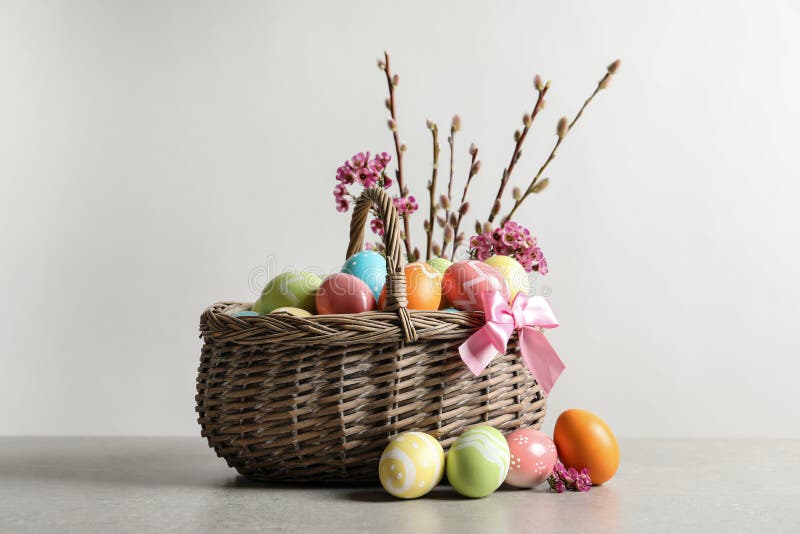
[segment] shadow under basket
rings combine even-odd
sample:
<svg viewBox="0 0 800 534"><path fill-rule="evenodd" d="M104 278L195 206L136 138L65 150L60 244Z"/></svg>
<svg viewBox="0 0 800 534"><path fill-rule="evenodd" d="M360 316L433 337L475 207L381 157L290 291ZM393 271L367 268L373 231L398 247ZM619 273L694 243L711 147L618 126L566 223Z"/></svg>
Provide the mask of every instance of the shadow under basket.
<svg viewBox="0 0 800 534"><path fill-rule="evenodd" d="M202 314L200 329L204 341L197 381L197 418L211 447L242 475L259 480L309 482L332 481L353 482L376 481L380 455L391 438L402 431L425 431L440 440L445 449L469 426L485 423L506 432L522 427L540 428L545 412L545 396L520 358L516 334L511 338L506 355L497 355L479 377L473 375L460 358L457 347L484 323L483 312L407 311L396 211L389 196L380 189L367 189L355 206L347 258L362 248L364 225L371 206L376 205L384 220L388 270L386 310L356 314L320 315L304 318L282 313L251 317L233 317L232 313L250 308L249 304L223 302L213 305Z"/></svg>

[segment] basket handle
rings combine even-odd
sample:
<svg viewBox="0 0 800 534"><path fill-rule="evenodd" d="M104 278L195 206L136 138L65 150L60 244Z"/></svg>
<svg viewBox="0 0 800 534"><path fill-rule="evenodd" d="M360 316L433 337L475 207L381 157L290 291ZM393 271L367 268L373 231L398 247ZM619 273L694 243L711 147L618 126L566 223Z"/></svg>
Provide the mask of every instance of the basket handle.
<svg viewBox="0 0 800 534"><path fill-rule="evenodd" d="M373 187L364 190L356 203L350 225L350 239L346 259L362 249L365 228L370 209L373 204L377 205L378 211L384 223L384 232L383 241L386 251L386 265L387 269L386 286L386 311L396 311L400 321L400 325L406 342L413 342L417 340L417 334L407 309L406 281L403 269L399 220L396 208L393 203L390 195L380 188Z"/></svg>

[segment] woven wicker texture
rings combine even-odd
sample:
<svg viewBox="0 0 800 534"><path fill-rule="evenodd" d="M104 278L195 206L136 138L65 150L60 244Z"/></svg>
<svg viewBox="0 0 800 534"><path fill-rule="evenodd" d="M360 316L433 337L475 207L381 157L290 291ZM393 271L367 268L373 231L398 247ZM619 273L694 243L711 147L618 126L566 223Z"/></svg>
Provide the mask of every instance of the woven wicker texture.
<svg viewBox="0 0 800 534"><path fill-rule="evenodd" d="M202 314L200 328L204 342L197 381L197 410L202 432L215 452L243 475L262 480L303 481L377 481L377 462L390 437L402 431L426 431L439 438L446 449L465 428L475 424L489 424L506 432L521 427L540 427L545 411L545 400L540 388L519 357L516 336L512 337L507 354L496 357L479 378L471 374L459 357L458 346L483 323L483 313L406 310L405 280L402 273L398 218L390 197L381 189L369 189L360 198L354 211L348 257L362 248L363 232L370 206L376 205L386 221L387 274L387 310L360 314L320 315L304 318L283 314L236 318L229 314L251 307L241 303L216 303Z"/></svg>

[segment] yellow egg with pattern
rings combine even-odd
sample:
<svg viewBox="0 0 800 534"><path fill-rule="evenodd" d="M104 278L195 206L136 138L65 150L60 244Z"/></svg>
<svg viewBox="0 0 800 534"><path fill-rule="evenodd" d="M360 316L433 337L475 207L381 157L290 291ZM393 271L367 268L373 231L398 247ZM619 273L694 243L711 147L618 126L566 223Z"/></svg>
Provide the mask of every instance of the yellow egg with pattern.
<svg viewBox="0 0 800 534"><path fill-rule="evenodd" d="M382 485L387 492L396 497L406 499L413 499L424 495L430 491L441 481L444 471L445 460L443 448L437 440L428 434L421 432L406 432L399 435L389 443L382 453L379 464L379 478Z"/></svg>
<svg viewBox="0 0 800 534"><path fill-rule="evenodd" d="M528 275L520 263L512 257L500 255L494 255L483 261L487 264L499 270L508 285L509 293L509 303L520 292L528 294L530 291L530 284Z"/></svg>
<svg viewBox="0 0 800 534"><path fill-rule="evenodd" d="M273 314L280 313L284 313L295 316L300 317L309 317L313 314L306 310L299 308L286 306L278 308L269 313Z"/></svg>

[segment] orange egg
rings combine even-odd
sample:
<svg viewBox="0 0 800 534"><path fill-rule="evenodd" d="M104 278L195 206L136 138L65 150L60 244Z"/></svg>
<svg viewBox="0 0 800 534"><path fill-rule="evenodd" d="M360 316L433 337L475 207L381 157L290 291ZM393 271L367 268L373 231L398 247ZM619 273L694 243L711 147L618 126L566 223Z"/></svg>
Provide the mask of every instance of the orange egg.
<svg viewBox="0 0 800 534"><path fill-rule="evenodd" d="M581 409L571 409L561 413L556 422L554 432L554 438L559 458L565 467L579 470L587 466L593 484L601 484L611 479L617 470L620 462L620 453L618 443L614 435L606 423L597 415Z"/></svg>
<svg viewBox="0 0 800 534"><path fill-rule="evenodd" d="M441 304L442 294L441 284L442 276L436 269L425 263L415 262L407 265L404 269L408 303L407 308L413 310L438 310ZM386 290L385 286L379 297L378 306L381 310L385 307Z"/></svg>

